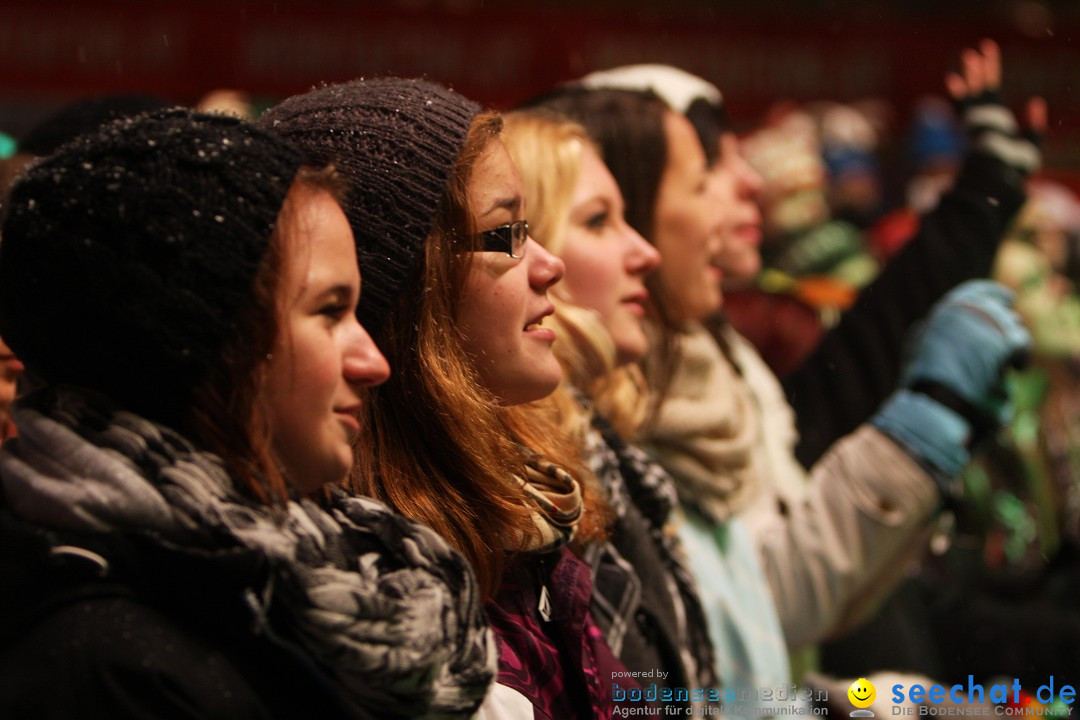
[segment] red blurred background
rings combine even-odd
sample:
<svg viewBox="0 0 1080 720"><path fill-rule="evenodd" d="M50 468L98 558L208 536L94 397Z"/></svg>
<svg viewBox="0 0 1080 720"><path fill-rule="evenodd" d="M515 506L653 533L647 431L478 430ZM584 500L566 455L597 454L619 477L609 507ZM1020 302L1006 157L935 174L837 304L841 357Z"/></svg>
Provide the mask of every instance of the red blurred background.
<svg viewBox="0 0 1080 720"><path fill-rule="evenodd" d="M1052 128L1047 144L1047 166L1071 178L1080 174L1080 95L1073 87L1080 78L1080 8L1078 3L1043 0L938 0L934 2L757 1L735 2L676 1L500 2L477 0L402 0L398 2L242 2L238 0L164 0L159 2L0 0L0 129L16 136L48 113L73 99L101 92L150 91L187 104L215 87L241 88L265 104L318 83L379 74L422 75L447 83L479 100L500 108L591 70L631 62L668 62L717 82L727 98L734 121L745 127L754 124L776 100L855 100L874 96L890 102L898 125L920 95L941 92L943 71L955 66L958 51L989 35L1002 43L1007 96L1016 106L1028 95L1041 94L1050 101Z"/></svg>

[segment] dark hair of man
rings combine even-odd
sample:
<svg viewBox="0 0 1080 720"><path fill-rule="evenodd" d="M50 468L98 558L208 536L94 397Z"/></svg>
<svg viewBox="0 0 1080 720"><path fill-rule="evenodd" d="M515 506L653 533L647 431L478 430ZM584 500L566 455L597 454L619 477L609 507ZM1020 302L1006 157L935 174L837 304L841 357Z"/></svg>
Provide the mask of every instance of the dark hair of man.
<svg viewBox="0 0 1080 720"><path fill-rule="evenodd" d="M719 159L719 143L720 137L731 129L729 119L723 105L717 105L702 97L698 97L689 106L685 112L685 116L693 126L704 149L709 167L713 166Z"/></svg>

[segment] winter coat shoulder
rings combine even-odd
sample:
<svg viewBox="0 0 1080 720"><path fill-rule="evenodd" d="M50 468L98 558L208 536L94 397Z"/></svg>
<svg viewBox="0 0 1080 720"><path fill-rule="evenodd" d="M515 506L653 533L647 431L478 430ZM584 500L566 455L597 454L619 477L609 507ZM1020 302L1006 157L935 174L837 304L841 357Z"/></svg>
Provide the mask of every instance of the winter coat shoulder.
<svg viewBox="0 0 1080 720"><path fill-rule="evenodd" d="M5 515L0 534L0 567L7 581L0 595L0 716L7 718L238 718L353 717L341 703L328 678L290 644L288 618L274 617L261 628L247 602L248 593L258 593L270 580L267 570L249 551L194 553L167 550L138 537L111 536L107 539L38 532Z"/></svg>

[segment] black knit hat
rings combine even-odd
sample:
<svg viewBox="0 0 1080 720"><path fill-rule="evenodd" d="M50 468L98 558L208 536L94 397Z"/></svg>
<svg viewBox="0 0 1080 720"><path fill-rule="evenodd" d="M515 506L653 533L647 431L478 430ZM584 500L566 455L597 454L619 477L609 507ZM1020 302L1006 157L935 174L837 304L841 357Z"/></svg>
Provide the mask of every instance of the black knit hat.
<svg viewBox="0 0 1080 720"><path fill-rule="evenodd" d="M32 128L18 143L19 151L41 157L48 155L83 133L90 132L108 122L125 117L129 117L170 107L171 103L155 95L145 94L122 93L96 96L79 100L67 105Z"/></svg>
<svg viewBox="0 0 1080 720"><path fill-rule="evenodd" d="M333 163L349 185L345 209L355 236L364 289L358 311L360 322L376 337L401 292L414 292L425 239L431 231L456 160L463 147L470 124L481 109L479 105L438 84L418 79L374 78L321 87L284 101L261 116L259 123L294 142L319 163Z"/></svg>
<svg viewBox="0 0 1080 720"><path fill-rule="evenodd" d="M237 119L176 109L117 121L81 137L31 168L14 187L0 245L0 335L32 372L48 383L77 385L102 392L127 408L166 423L178 420L190 409L191 391L221 359L226 341L247 335L240 318L251 305L254 277L267 250L276 218L301 161L301 153L282 140Z"/></svg>

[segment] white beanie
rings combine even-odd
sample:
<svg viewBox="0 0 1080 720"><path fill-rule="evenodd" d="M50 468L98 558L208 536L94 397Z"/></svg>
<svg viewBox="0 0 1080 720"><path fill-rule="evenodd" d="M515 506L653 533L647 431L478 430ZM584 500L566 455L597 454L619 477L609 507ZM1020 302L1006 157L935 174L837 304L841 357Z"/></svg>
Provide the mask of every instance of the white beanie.
<svg viewBox="0 0 1080 720"><path fill-rule="evenodd" d="M607 70L593 72L581 78L579 82L582 86L593 89L613 89L645 91L650 90L662 98L674 112L685 115L691 105L696 99L701 98L718 107L722 105L722 95L716 86L699 77L675 67L661 64L638 64L622 66Z"/></svg>

